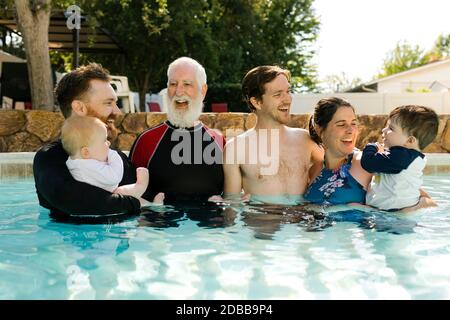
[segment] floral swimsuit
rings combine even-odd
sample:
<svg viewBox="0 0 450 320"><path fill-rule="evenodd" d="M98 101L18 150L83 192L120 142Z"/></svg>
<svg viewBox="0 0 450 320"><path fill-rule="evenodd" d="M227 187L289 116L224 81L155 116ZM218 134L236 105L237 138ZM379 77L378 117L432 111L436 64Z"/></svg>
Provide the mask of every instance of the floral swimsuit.
<svg viewBox="0 0 450 320"><path fill-rule="evenodd" d="M332 170L324 167L320 173L309 187L304 195L304 199L312 203L323 204L333 204L360 203L365 204L365 200L366 192L360 184L353 178L349 172L353 156L352 152L348 157L344 164L341 165L338 169Z"/></svg>

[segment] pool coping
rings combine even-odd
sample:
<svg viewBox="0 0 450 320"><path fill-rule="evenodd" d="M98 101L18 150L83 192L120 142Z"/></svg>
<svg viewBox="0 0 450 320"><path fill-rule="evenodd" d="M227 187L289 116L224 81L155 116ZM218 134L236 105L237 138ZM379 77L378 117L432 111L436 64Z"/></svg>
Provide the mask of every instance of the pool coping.
<svg viewBox="0 0 450 320"><path fill-rule="evenodd" d="M0 153L0 164L32 164L36 152L7 152L5 153ZM130 151L125 151L124 153L128 156L129 152Z"/></svg>
<svg viewBox="0 0 450 320"><path fill-rule="evenodd" d="M0 153L0 164L7 164L9 163L14 164L32 164L34 157L36 153L34 152L10 152L6 153ZM450 153L425 153L427 160L427 165L434 165L438 166L443 165L450 165ZM129 153L129 151L124 152L127 156Z"/></svg>
<svg viewBox="0 0 450 320"><path fill-rule="evenodd" d="M8 153L0 153L0 178L17 175L20 176L32 176L32 166L34 157L36 153L34 152L12 152ZM428 174L450 173L450 153L426 153L427 164L423 174L430 175ZM128 155L128 151L123 152Z"/></svg>

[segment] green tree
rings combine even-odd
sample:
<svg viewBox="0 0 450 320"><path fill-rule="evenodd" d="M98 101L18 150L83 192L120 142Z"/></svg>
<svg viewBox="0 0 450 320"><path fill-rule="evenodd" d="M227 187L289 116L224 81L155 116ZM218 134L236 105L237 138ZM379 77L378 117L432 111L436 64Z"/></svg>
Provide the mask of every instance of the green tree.
<svg viewBox="0 0 450 320"><path fill-rule="evenodd" d="M263 50L268 48L270 54L266 55L267 62L276 63L287 67L291 72L293 76L294 84L299 91L310 91L315 90L317 82L315 67L309 62L314 53L311 47L317 37L319 29L319 22L312 7L313 0L274 0L272 1L262 1L263 27Z"/></svg>
<svg viewBox="0 0 450 320"><path fill-rule="evenodd" d="M21 38L15 34L5 27L0 25L0 49L11 54L19 57L25 59L25 51L23 47L23 43ZM14 0L0 0L0 16L3 19L15 19L14 8Z"/></svg>
<svg viewBox="0 0 450 320"><path fill-rule="evenodd" d="M162 90L166 85L166 70L169 63L176 58L182 56L189 56L199 61L206 69L209 84L234 84L238 84L247 71L257 65L268 64L277 64L289 69L303 90L313 90L316 82L313 68L309 62L313 53L309 48L316 38L319 24L312 8L312 0L197 0L160 0L156 1L144 0L80 0L79 5L85 14L91 18L93 25L100 24L113 34L125 51L125 55L81 55L80 62L94 60L101 63L113 73L129 76L131 87L139 92L142 111L145 92ZM67 66L69 58L56 55L52 60Z"/></svg>
<svg viewBox="0 0 450 320"><path fill-rule="evenodd" d="M422 49L417 45L412 45L406 42L398 42L395 48L387 54L382 67L382 71L377 75L377 78L381 78L384 77L401 72L424 65L424 64L428 63L428 58L423 49Z"/></svg>
<svg viewBox="0 0 450 320"><path fill-rule="evenodd" d="M14 8L17 25L22 37L27 63L33 108L37 109L54 110L53 91L53 87L48 49L48 31L50 16L51 4L51 0L37 0L33 1L21 0L15 0L13 1L2 1L2 8L4 12L8 12Z"/></svg>
<svg viewBox="0 0 450 320"><path fill-rule="evenodd" d="M446 35L443 34L439 35L435 42L434 46L428 54L429 61L435 61L440 60L444 58L450 57L450 33Z"/></svg>
<svg viewBox="0 0 450 320"><path fill-rule="evenodd" d="M217 57L205 15L208 5L207 1L167 0L150 1L140 0L109 0L105 1L84 1L81 8L89 15L95 18L95 23L102 25L112 33L125 51L124 57L113 55L99 55L94 58L103 64L114 73L125 74L130 80L130 86L139 92L140 102L140 109L144 110L145 94L151 90L160 90L165 84L165 71L171 60L183 55L188 55L198 60L207 67L218 68Z"/></svg>
<svg viewBox="0 0 450 320"><path fill-rule="evenodd" d="M2 46L9 52L26 58L33 106L34 109L54 110L53 85L50 58L48 48L48 34L51 11L53 7L61 6L65 5L66 7L70 4L70 0L0 0L0 15L3 17L15 18L17 23L18 29L22 38L20 45L15 38L11 43L6 43L4 36L2 40ZM7 34L4 30L2 36Z"/></svg>
<svg viewBox="0 0 450 320"><path fill-rule="evenodd" d="M330 75L326 77L322 82L322 92L342 92L346 90L344 89L349 89L357 86L363 83L361 78L357 77L355 78L350 78L349 75L344 72L343 73Z"/></svg>
<svg viewBox="0 0 450 320"><path fill-rule="evenodd" d="M250 67L247 62L248 56L253 55L254 49L258 44L256 33L259 27L258 22L258 17L254 10L255 1L249 0L231 0L227 1L219 0L212 0L210 7L210 24L212 32L214 35L215 45L219 49L217 58L220 62L220 67L213 71L210 77L212 82L221 83L240 83L246 68Z"/></svg>
<svg viewBox="0 0 450 320"><path fill-rule="evenodd" d="M313 53L311 46L316 39L318 31L319 23L312 8L312 0L299 1L295 0L217 0L212 2L212 28L217 44L221 49L219 53L219 59L221 63L221 68L217 74L217 80L223 82L240 82L246 71L258 65L271 64L277 64L290 70L298 87L304 90L312 90L316 87L315 69L310 63Z"/></svg>
<svg viewBox="0 0 450 320"><path fill-rule="evenodd" d="M23 49L27 61L28 73L31 91L31 99L33 104L33 108L37 109L54 110L53 95L53 86L48 49L48 29L50 20L51 0L36 0L32 1L24 0L0 0L0 13L2 17L15 18L20 33L22 37L23 44L19 45L16 40L11 40L7 44L6 37L7 31L2 30L2 48L4 48L9 52L24 57L21 53Z"/></svg>

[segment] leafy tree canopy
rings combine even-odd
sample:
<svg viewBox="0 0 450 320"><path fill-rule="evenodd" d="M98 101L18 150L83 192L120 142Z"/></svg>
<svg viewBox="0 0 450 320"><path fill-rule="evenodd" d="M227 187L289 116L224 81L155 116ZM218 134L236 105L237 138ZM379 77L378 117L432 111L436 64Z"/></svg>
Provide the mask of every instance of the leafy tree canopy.
<svg viewBox="0 0 450 320"><path fill-rule="evenodd" d="M315 68L309 63L313 53L310 47L317 37L319 23L312 8L312 0L200 0L196 1L184 0L161 0L155 1L133 0L108 0L104 1L84 0L78 4L94 23L100 24L111 32L125 50L125 57L122 62L120 56L104 55L85 55L80 61L93 60L101 62L113 72L127 75L132 82L134 89L144 92L149 90L158 91L165 87L167 65L178 56L190 56L205 66L209 83L239 83L246 72L254 66L265 64L276 64L288 68L298 82L298 87L304 90L313 90L316 84Z"/></svg>
<svg viewBox="0 0 450 320"><path fill-rule="evenodd" d="M319 28L319 22L312 7L313 0L100 0L79 0L75 3L81 8L84 15L89 17L89 22L93 31L95 26L100 25L109 31L124 50L124 55L102 54L81 54L80 64L95 61L101 63L114 74L126 75L129 79L132 89L139 91L141 99L149 91L157 92L166 86L166 70L169 63L179 56L189 56L197 60L206 68L209 84L240 83L246 72L257 65L276 64L290 70L293 76L294 84L298 91L313 91L316 87L316 71L310 61L314 53L311 46L316 39ZM51 52L51 61L59 71L69 71L72 59L71 53ZM74 1L64 0L52 0L51 5L52 9L66 9ZM0 0L0 5L12 4L11 0Z"/></svg>
<svg viewBox="0 0 450 320"><path fill-rule="evenodd" d="M393 50L388 53L382 67L382 71L377 76L377 78L381 78L404 71L424 65L431 62L441 60L450 57L450 34L446 35L441 34L437 38L433 47L430 51L426 51L417 45L413 45L406 42L399 42Z"/></svg>
<svg viewBox="0 0 450 320"><path fill-rule="evenodd" d="M423 49L422 49L417 45L412 45L406 42L399 42L393 50L387 54L387 56L383 63L382 70L377 76L379 78L385 77L394 74L418 67L427 63L428 61Z"/></svg>

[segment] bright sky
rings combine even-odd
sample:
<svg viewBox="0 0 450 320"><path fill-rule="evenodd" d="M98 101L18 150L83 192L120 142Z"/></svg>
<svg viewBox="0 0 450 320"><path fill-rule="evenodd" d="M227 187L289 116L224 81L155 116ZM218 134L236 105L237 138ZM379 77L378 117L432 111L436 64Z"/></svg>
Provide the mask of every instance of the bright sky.
<svg viewBox="0 0 450 320"><path fill-rule="evenodd" d="M323 79L326 75L345 73L351 78L359 77L364 81L369 81L380 69L387 52L393 49L398 41L405 40L426 50L430 50L440 33L450 34L450 0L315 0L314 7L321 23L314 63L318 66L319 78Z"/></svg>

